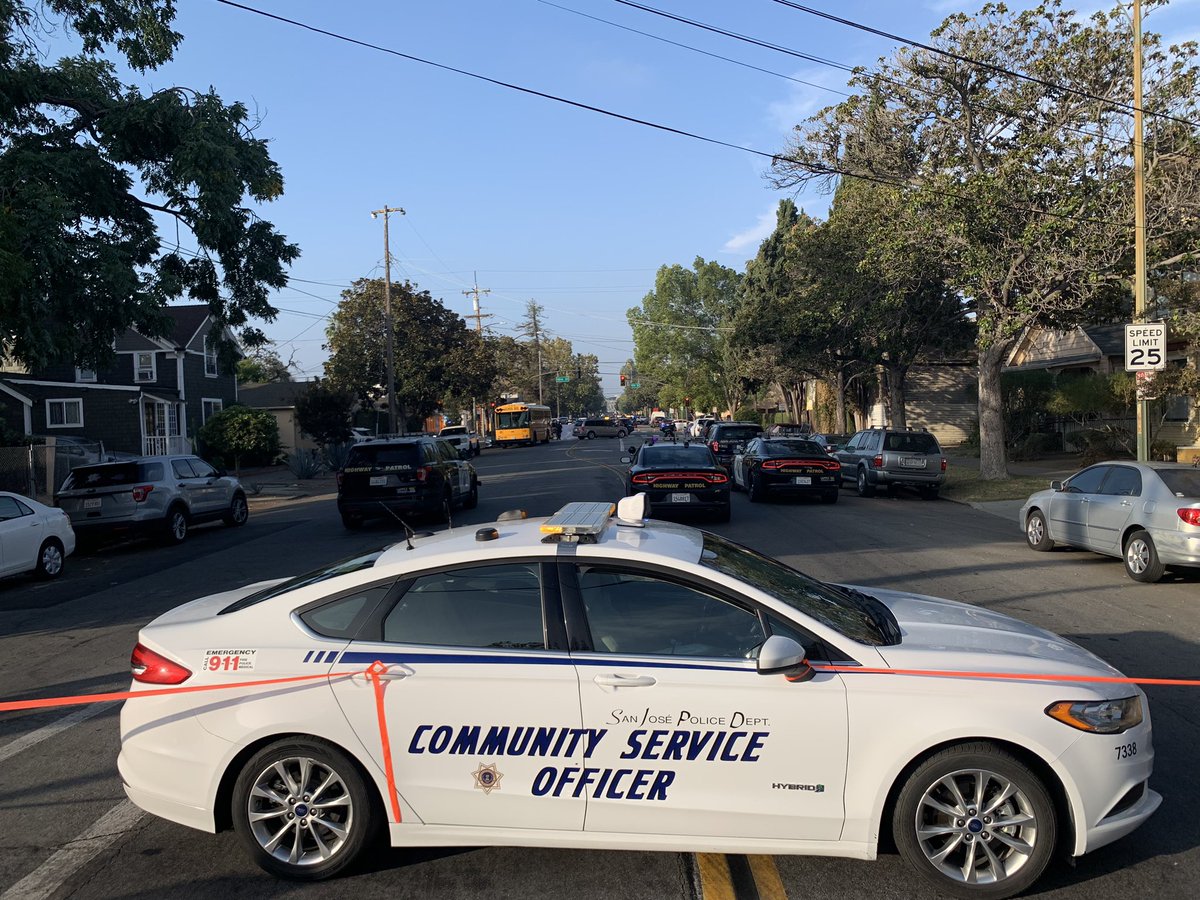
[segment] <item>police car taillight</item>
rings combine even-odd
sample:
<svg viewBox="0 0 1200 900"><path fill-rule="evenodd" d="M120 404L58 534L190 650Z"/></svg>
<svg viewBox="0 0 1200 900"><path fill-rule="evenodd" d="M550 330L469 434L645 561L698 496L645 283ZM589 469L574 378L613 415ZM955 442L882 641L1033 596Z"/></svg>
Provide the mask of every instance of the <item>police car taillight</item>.
<svg viewBox="0 0 1200 900"><path fill-rule="evenodd" d="M138 642L131 655L131 673L134 680L141 683L165 685L177 685L187 680L193 674L189 669L162 656Z"/></svg>
<svg viewBox="0 0 1200 900"><path fill-rule="evenodd" d="M421 466L416 471L416 477L418 482L425 482L433 470L433 466Z"/></svg>

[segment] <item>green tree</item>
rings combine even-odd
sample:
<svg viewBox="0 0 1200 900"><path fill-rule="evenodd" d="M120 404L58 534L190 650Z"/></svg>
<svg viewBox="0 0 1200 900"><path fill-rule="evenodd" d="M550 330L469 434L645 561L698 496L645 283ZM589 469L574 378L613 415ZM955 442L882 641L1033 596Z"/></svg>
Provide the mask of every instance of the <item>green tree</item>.
<svg viewBox="0 0 1200 900"><path fill-rule="evenodd" d="M747 376L743 358L730 338L740 302L738 287L741 276L733 269L697 257L690 270L679 265L661 266L657 273L654 290L647 294L640 305L626 312L635 340L635 359L639 376L658 383L658 401L663 404L680 408L688 397L694 408L736 410L755 385Z"/></svg>
<svg viewBox="0 0 1200 900"><path fill-rule="evenodd" d="M209 452L227 464L231 461L238 472L243 461L266 465L275 461L281 449L277 419L268 411L236 405L227 408L211 416L200 429L198 436Z"/></svg>
<svg viewBox="0 0 1200 900"><path fill-rule="evenodd" d="M301 429L323 447L348 441L352 436L351 427L355 397L350 391L337 388L324 381L317 381L296 400L296 417Z"/></svg>
<svg viewBox="0 0 1200 900"><path fill-rule="evenodd" d="M63 360L98 369L111 359L113 339L131 325L146 334L163 334L170 325L162 306L182 296L208 304L218 324L239 328L245 346L263 343L261 330L246 326L249 318L273 319L276 311L268 301L269 290L286 285L285 268L300 252L248 206L280 197L284 180L243 104L225 105L216 93L171 85L149 92L121 82L112 53L140 74L169 62L182 36L170 28L176 12L173 0L42 0L38 2L0 1L0 196L0 353L34 368ZM199 253L162 249L155 214L187 230ZM48 63L58 25L80 48L77 54Z"/></svg>
<svg viewBox="0 0 1200 900"><path fill-rule="evenodd" d="M488 395L495 377L494 360L477 333L468 329L464 320L429 294L408 281L391 285L391 304L394 339L394 368L398 421L411 423L427 418L454 398ZM327 327L325 348L331 353L324 370L332 386L349 392L365 403L376 403L386 398L386 324L382 279L358 279L345 292Z"/></svg>
<svg viewBox="0 0 1200 900"><path fill-rule="evenodd" d="M291 363L285 363L274 349L264 346L252 350L250 354L237 361L236 369L237 380L239 384L260 384L292 381Z"/></svg>
<svg viewBox="0 0 1200 900"><path fill-rule="evenodd" d="M902 188L915 240L941 250L949 284L969 303L977 326L974 349L978 362L981 478L1007 478L1000 370L1012 345L1024 329L1038 324L1059 327L1111 318L1128 297L1133 235L1130 120L1131 82L1132 36L1124 8L1097 12L1083 22L1056 0L1046 0L1030 10L1012 11L1001 4L987 4L976 15L954 14L933 32L931 43L954 57L906 47L852 78L853 97L810 118L776 162L772 174L777 185L792 188L811 181L830 183L845 175ZM1158 272L1192 260L1200 235L1200 181L1195 175L1200 136L1190 123L1200 119L1200 72L1195 41L1165 49L1156 35L1146 33L1147 189L1149 263ZM1023 72L1064 84L1065 90L1051 90L1008 73Z"/></svg>

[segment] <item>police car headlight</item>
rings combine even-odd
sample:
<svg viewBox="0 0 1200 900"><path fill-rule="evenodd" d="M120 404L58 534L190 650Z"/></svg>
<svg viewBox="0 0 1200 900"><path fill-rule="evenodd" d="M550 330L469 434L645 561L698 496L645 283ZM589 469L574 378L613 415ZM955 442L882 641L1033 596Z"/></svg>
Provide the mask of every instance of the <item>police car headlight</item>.
<svg viewBox="0 0 1200 900"><path fill-rule="evenodd" d="M1061 701L1051 704L1045 711L1047 715L1072 727L1085 731L1102 734L1121 733L1140 724L1144 720L1140 695L1114 700L1073 702Z"/></svg>

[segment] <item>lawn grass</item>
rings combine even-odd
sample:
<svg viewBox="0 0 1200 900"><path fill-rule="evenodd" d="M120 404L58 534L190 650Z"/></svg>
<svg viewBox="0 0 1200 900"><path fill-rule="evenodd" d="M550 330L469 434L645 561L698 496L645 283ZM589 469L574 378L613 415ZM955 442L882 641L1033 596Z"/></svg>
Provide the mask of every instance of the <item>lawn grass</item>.
<svg viewBox="0 0 1200 900"><path fill-rule="evenodd" d="M946 480L941 489L941 496L947 499L963 502L1024 499L1034 492L1048 488L1052 476L1044 475L1015 475L1004 481L981 481L975 469L952 465L948 468Z"/></svg>

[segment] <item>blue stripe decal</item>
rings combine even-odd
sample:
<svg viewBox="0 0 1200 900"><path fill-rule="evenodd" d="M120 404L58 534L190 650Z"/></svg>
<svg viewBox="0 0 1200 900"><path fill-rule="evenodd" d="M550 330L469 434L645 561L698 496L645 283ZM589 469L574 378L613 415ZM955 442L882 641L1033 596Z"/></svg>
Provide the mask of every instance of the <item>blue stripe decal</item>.
<svg viewBox="0 0 1200 900"><path fill-rule="evenodd" d="M313 660L314 663L320 663L324 655L325 651L318 651L315 656Z"/></svg>
<svg viewBox="0 0 1200 900"><path fill-rule="evenodd" d="M308 663L313 655L315 651L310 650L303 659L302 663Z"/></svg>
<svg viewBox="0 0 1200 900"><path fill-rule="evenodd" d="M347 651L341 655L339 662L343 664L368 664L377 660L386 663L474 664L527 665L571 665L605 667L622 666L632 666L647 668L749 672L754 673L756 669L728 666L666 662L648 662L640 660L620 660L579 657L544 656L538 655L518 656L483 654L383 653Z"/></svg>

